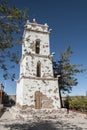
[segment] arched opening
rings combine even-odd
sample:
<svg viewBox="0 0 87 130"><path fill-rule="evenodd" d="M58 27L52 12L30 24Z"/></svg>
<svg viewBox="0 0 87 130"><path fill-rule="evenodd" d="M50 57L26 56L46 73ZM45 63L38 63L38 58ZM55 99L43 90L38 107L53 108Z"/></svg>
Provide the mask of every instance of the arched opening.
<svg viewBox="0 0 87 130"><path fill-rule="evenodd" d="M35 109L41 109L42 105L42 93L40 91L36 91L35 94Z"/></svg>
<svg viewBox="0 0 87 130"><path fill-rule="evenodd" d="M38 54L40 53L40 40L39 39L37 40L36 41L35 49L37 55Z"/></svg>
<svg viewBox="0 0 87 130"><path fill-rule="evenodd" d="M41 65L40 60L37 64L37 77L41 77Z"/></svg>

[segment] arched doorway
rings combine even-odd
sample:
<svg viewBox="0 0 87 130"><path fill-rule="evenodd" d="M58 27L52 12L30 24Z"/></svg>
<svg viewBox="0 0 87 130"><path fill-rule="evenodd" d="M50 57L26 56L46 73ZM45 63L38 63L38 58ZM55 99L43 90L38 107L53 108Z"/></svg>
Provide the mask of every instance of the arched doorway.
<svg viewBox="0 0 87 130"><path fill-rule="evenodd" d="M36 91L35 94L35 109L41 109L42 105L42 93L40 91Z"/></svg>

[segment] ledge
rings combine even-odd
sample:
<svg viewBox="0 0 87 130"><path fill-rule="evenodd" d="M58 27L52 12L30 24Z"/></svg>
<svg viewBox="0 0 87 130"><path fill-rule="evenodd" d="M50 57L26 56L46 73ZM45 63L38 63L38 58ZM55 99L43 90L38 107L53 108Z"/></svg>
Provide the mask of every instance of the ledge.
<svg viewBox="0 0 87 130"><path fill-rule="evenodd" d="M19 79L15 81L17 82L21 82L19 81L24 78L25 79L29 79L42 80L54 80L54 81L58 80L58 78L54 78L53 76L53 78L43 77L34 77L28 76L30 77L23 76Z"/></svg>

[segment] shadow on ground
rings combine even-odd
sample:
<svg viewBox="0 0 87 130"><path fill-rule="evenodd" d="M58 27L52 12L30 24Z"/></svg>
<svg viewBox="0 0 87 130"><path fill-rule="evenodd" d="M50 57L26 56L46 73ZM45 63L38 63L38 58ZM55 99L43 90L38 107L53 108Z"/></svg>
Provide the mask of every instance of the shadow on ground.
<svg viewBox="0 0 87 130"><path fill-rule="evenodd" d="M41 121L37 123L33 122L35 123L29 123L29 122L22 124L18 123L20 124L15 123L17 124L6 125L3 127L8 128L10 129L8 130L81 130L83 129L74 125L72 125L69 123L59 121L55 121L55 122L50 121L46 120L48 121L44 120L46 121Z"/></svg>

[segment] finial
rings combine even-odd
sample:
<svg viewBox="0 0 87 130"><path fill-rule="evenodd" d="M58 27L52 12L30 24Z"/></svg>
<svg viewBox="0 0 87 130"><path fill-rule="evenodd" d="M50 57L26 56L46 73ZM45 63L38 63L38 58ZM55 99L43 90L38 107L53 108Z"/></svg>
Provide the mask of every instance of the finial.
<svg viewBox="0 0 87 130"><path fill-rule="evenodd" d="M29 20L27 20L27 23L29 23Z"/></svg>
<svg viewBox="0 0 87 130"><path fill-rule="evenodd" d="M49 32L53 31L51 30L53 29L49 29Z"/></svg>
<svg viewBox="0 0 87 130"><path fill-rule="evenodd" d="M47 26L48 26L46 22L44 25Z"/></svg>
<svg viewBox="0 0 87 130"><path fill-rule="evenodd" d="M52 55L55 55L55 52L52 52Z"/></svg>
<svg viewBox="0 0 87 130"><path fill-rule="evenodd" d="M34 17L33 22L36 22L35 18Z"/></svg>

